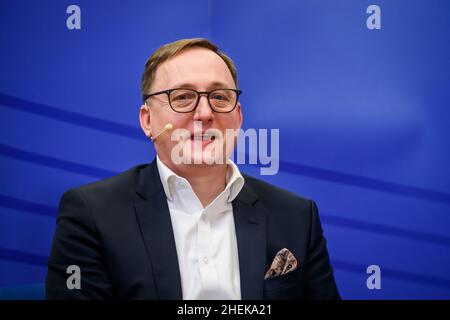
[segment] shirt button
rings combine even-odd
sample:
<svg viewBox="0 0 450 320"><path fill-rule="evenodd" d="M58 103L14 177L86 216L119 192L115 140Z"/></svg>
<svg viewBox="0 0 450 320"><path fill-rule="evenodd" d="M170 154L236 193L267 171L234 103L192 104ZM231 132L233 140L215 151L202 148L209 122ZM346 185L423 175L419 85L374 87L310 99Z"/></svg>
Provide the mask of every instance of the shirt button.
<svg viewBox="0 0 450 320"><path fill-rule="evenodd" d="M209 261L207 257L203 257L203 260L204 264L208 264Z"/></svg>

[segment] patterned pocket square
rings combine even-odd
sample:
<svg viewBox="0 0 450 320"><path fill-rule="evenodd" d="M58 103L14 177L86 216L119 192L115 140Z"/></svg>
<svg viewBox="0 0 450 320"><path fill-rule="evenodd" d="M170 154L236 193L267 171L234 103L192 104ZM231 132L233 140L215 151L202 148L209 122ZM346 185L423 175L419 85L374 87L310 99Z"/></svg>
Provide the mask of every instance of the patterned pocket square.
<svg viewBox="0 0 450 320"><path fill-rule="evenodd" d="M289 272L294 271L297 267L297 260L293 254L286 248L282 248L276 255L272 263L270 269L266 273L264 279L268 279L289 273Z"/></svg>

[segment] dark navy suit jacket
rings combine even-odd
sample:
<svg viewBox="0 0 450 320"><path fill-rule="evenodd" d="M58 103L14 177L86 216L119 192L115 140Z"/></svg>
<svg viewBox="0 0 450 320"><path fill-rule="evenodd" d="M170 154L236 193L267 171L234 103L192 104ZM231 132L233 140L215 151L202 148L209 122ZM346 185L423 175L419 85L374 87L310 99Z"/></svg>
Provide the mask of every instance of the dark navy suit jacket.
<svg viewBox="0 0 450 320"><path fill-rule="evenodd" d="M137 166L114 177L67 191L61 199L56 230L48 263L48 271L46 279L46 298L52 299L182 299L181 281L173 232L166 198L155 161L150 164ZM245 185L232 203L238 247L242 299L340 299L335 282L316 206L314 202L251 177L244 175ZM297 270L265 281L264 276L277 252L284 248L289 249L298 260ZM81 271L81 289L68 289L66 282L70 274L66 272L69 265L78 265Z"/></svg>

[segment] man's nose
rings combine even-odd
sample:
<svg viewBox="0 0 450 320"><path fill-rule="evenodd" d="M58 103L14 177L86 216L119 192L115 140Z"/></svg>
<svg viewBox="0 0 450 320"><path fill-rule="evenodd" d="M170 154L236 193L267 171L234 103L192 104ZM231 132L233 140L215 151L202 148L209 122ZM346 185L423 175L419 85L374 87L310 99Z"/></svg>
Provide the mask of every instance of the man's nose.
<svg viewBox="0 0 450 320"><path fill-rule="evenodd" d="M213 111L209 105L208 98L206 94L201 94L199 98L199 100L194 116L194 120L204 121L208 121L212 119L213 115Z"/></svg>

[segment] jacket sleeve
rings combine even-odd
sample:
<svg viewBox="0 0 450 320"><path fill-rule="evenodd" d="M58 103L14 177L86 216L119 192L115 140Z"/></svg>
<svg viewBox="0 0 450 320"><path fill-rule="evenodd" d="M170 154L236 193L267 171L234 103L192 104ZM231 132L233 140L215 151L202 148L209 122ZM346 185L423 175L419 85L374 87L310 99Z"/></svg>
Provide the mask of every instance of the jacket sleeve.
<svg viewBox="0 0 450 320"><path fill-rule="evenodd" d="M73 189L66 192L61 199L60 204L56 230L48 263L48 270L46 278L46 299L104 299L113 298L112 287L105 265L99 235L96 229L94 219L89 206L83 194L83 191L79 189ZM75 266L79 267L80 273L80 288L73 288L76 283L73 276L75 271L68 272L68 266ZM68 280L72 285L67 284Z"/></svg>
<svg viewBox="0 0 450 320"><path fill-rule="evenodd" d="M323 300L337 300L341 299L335 281L332 268L329 261L329 257L326 245L326 241L323 236L323 232L320 221L317 207L314 201L311 201L311 230L308 248L307 265L307 272L306 277L307 281L306 290L306 299Z"/></svg>

